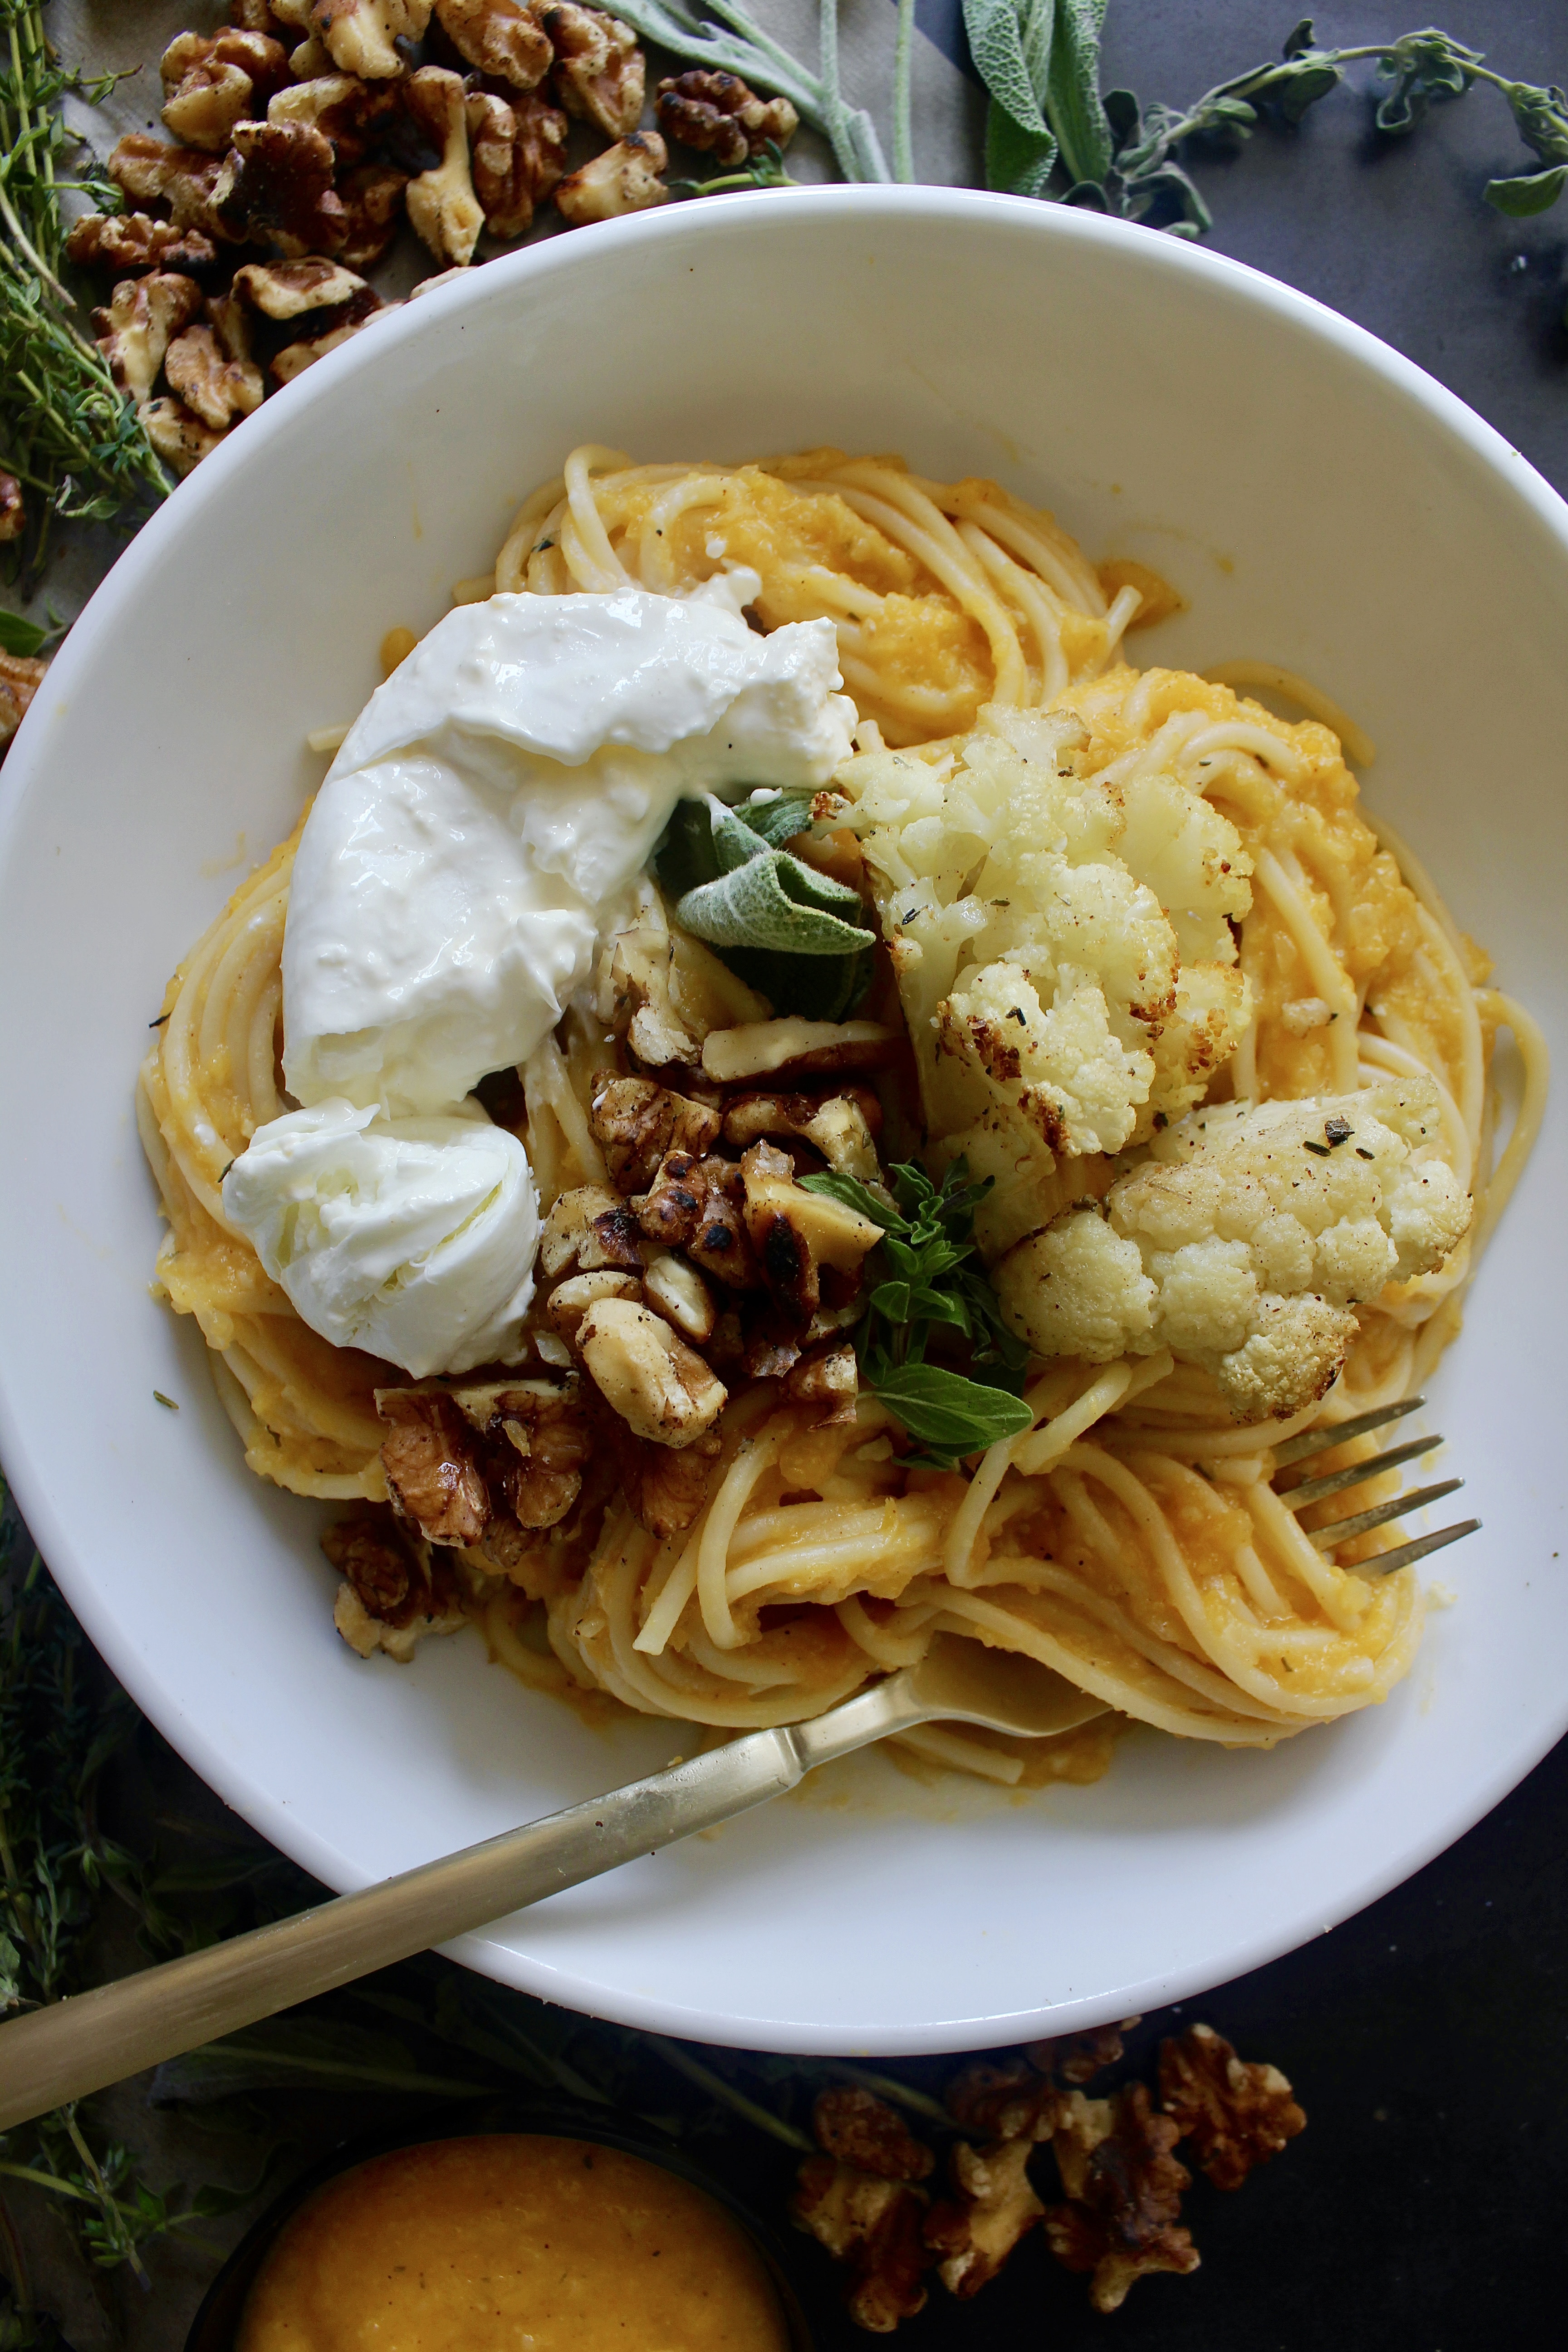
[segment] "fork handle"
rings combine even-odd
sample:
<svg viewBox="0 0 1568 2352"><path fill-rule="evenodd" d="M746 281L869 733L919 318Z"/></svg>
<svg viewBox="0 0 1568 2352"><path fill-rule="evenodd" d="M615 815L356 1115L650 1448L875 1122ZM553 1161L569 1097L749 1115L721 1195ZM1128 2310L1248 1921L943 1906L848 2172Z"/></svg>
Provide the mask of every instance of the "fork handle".
<svg viewBox="0 0 1568 2352"><path fill-rule="evenodd" d="M757 1732L608 1793L305 1912L48 2006L0 2027L0 2130L536 1902L750 1809L793 1787L815 1766L925 1717L901 1674L859 1694L812 1722Z"/></svg>

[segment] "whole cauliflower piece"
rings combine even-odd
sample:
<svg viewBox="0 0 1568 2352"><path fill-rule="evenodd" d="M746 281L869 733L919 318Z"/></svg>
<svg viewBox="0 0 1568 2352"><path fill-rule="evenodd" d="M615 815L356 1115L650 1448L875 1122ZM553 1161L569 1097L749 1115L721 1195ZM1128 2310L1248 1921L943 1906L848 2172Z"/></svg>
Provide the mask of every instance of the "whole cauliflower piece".
<svg viewBox="0 0 1568 2352"><path fill-rule="evenodd" d="M1250 861L1233 824L1172 774L1080 774L1087 730L1076 716L986 707L976 731L940 762L897 752L866 755L838 772L871 870L920 1071L928 1131L938 1156L1028 1170L1010 1190L1023 1202L1060 1160L1122 1150L1197 1101L1243 1032L1251 1010L1229 923L1250 907ZM987 1244L1000 1247L1023 1227L1005 1228L1008 1192L999 1187Z"/></svg>
<svg viewBox="0 0 1568 2352"><path fill-rule="evenodd" d="M1425 1079L1391 1083L1343 1097L1206 1108L1155 1138L1148 1160L1117 1181L1100 1204L1073 1206L1007 1252L992 1274L1005 1320L1042 1357L1070 1355L1099 1362L1167 1349L1213 1372L1239 1422L1292 1414L1320 1397L1335 1379L1357 1328L1352 1306L1439 1265L1466 1234L1472 1204L1436 1145L1441 1122L1436 1087Z"/></svg>

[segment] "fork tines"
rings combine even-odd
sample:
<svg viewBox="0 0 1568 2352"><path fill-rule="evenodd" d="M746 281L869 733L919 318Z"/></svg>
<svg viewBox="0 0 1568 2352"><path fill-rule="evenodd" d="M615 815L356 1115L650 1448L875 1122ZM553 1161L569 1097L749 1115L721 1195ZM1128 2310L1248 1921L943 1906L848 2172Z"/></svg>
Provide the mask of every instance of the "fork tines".
<svg viewBox="0 0 1568 2352"><path fill-rule="evenodd" d="M1293 1512L1428 1454L1444 1443L1439 1435L1408 1441L1340 1471L1303 1480L1279 1497ZM1416 1396L1289 1439L1276 1450L1276 1465L1284 1468L1397 1421L1424 1405L1425 1398ZM1315 1546L1324 1549L1400 1518L1459 1489L1464 1482L1457 1478L1437 1482L1307 1533ZM1359 1573L1383 1575L1409 1565L1478 1529L1481 1522L1473 1518L1417 1538L1356 1566Z"/></svg>

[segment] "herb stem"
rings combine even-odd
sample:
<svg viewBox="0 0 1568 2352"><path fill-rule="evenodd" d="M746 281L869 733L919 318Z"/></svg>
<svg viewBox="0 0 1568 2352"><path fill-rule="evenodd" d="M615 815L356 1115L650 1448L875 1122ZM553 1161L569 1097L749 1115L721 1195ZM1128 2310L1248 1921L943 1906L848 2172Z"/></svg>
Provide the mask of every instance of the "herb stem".
<svg viewBox="0 0 1568 2352"><path fill-rule="evenodd" d="M645 2039L673 2068L711 2095L721 2100L749 2122L790 2147L808 2154L816 2152L814 2144L806 2136L765 2107L747 2097L721 2076L691 2056L682 2044L651 2033Z"/></svg>
<svg viewBox="0 0 1568 2352"><path fill-rule="evenodd" d="M895 181L908 185L916 180L912 135L912 61L915 24L915 0L899 0L894 70L893 123L893 171Z"/></svg>

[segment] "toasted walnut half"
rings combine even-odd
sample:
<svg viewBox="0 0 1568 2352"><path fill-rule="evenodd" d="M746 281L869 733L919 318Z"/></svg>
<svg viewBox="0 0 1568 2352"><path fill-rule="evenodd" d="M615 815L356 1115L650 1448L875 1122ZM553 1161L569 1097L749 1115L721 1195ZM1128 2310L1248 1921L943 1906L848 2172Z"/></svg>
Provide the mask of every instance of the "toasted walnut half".
<svg viewBox="0 0 1568 2352"><path fill-rule="evenodd" d="M502 1504L521 1529L541 1530L558 1526L577 1500L592 1450L591 1423L581 1382L573 1377L563 1383L539 1380L519 1380L455 1388L452 1399L471 1427L495 1443L487 1465L492 1504Z"/></svg>
<svg viewBox="0 0 1568 2352"><path fill-rule="evenodd" d="M656 132L632 132L559 184L555 193L556 208L574 226L617 217L667 202L670 194L658 177L668 162L664 142Z"/></svg>
<svg viewBox="0 0 1568 2352"><path fill-rule="evenodd" d="M595 1076L589 1119L593 1135L603 1150L611 1181L623 1194L643 1193L654 1181L662 1161L670 1151L702 1155L718 1138L721 1124L718 1111L645 1078L618 1076L609 1070Z"/></svg>
<svg viewBox="0 0 1568 2352"><path fill-rule="evenodd" d="M688 1446L679 1449L640 1439L613 1412L605 1413L605 1438L614 1460L616 1479L628 1505L642 1528L661 1539L690 1527L699 1517L706 1500L721 1444L715 1431L699 1436Z"/></svg>
<svg viewBox="0 0 1568 2352"><path fill-rule="evenodd" d="M47 667L42 660L0 653L0 749L5 746L15 733L42 682ZM7 504L6 511L16 512L15 503ZM0 481L13 478L1 476ZM0 504L5 501L0 492Z"/></svg>
<svg viewBox="0 0 1568 2352"><path fill-rule="evenodd" d="M345 265L357 272L374 268L384 257L394 241L402 218L408 174L387 164L367 163L349 173L339 184L339 194L344 208L345 231L341 257Z"/></svg>
<svg viewBox="0 0 1568 2352"><path fill-rule="evenodd" d="M1001 2139L980 2147L960 2141L952 2149L949 2169L953 2196L934 2203L924 2223L925 2244L939 2257L939 2274L948 2290L960 2298L969 2298L994 2278L1017 2243L1042 2217L1046 2210L1031 2186L1026 2168L1034 2146L1028 2138Z"/></svg>
<svg viewBox="0 0 1568 2352"><path fill-rule="evenodd" d="M141 406L148 401L173 337L189 324L202 306L201 290L190 278L174 273L155 273L137 280L125 280L114 288L110 307L92 313L99 343L115 382Z"/></svg>
<svg viewBox="0 0 1568 2352"><path fill-rule="evenodd" d="M211 325L195 325L171 342L165 359L165 373L170 388L207 427L220 433L239 417L251 414L260 404L264 388L260 372L247 356L230 356ZM225 316L244 317L237 305L232 305Z"/></svg>
<svg viewBox="0 0 1568 2352"><path fill-rule="evenodd" d="M466 105L473 188L489 234L505 241L523 236L531 226L536 206L546 200L563 177L567 128L566 115L536 97L521 96L511 104L492 94L479 93L468 96Z"/></svg>
<svg viewBox="0 0 1568 2352"><path fill-rule="evenodd" d="M432 0L313 0L310 21L334 64L343 71L373 79L395 78L407 70L407 48L425 36L432 11Z"/></svg>
<svg viewBox="0 0 1568 2352"><path fill-rule="evenodd" d="M1191 2137L1199 2165L1217 2188L1238 2189L1258 2166L1271 2158L1305 2127L1307 2119L1283 2074L1271 2064L1241 2062L1229 2043L1208 2025L1200 2023L1160 2046L1159 2079L1162 2102L1182 2136Z"/></svg>
<svg viewBox="0 0 1568 2352"><path fill-rule="evenodd" d="M626 1298L595 1301L578 1326L577 1342L584 1365L607 1403L640 1438L676 1449L689 1445L710 1430L727 1400L727 1390L705 1363L660 1317Z"/></svg>
<svg viewBox="0 0 1568 2352"><path fill-rule="evenodd" d="M889 2333L923 2309L927 2297L921 2276L932 2260L921 2240L926 2201L921 2190L904 2182L879 2179L823 2154L804 2159L790 2208L795 2225L817 2238L851 2273L847 2302L851 2320L868 2332Z"/></svg>
<svg viewBox="0 0 1568 2352"><path fill-rule="evenodd" d="M479 1465L474 1433L448 1393L426 1389L377 1391L377 1412L391 1428L380 1453L394 1507L432 1543L454 1547L478 1544L493 1512L490 1498Z"/></svg>
<svg viewBox="0 0 1568 2352"><path fill-rule="evenodd" d="M731 170L758 154L770 143L785 147L798 127L799 116L790 101L779 96L764 101L736 75L693 68L659 82L655 112L663 134L700 152L711 152L719 164Z"/></svg>
<svg viewBox="0 0 1568 2352"><path fill-rule="evenodd" d="M209 59L193 63L165 100L161 113L165 126L185 145L216 154L226 150L235 125L256 111L251 77L238 65Z"/></svg>
<svg viewBox="0 0 1568 2352"><path fill-rule="evenodd" d="M637 1221L644 1236L666 1248L680 1248L702 1272L735 1289L745 1290L759 1287L762 1278L743 1223L744 1181L737 1165L710 1156L699 1160L692 1154L676 1151L664 1159L647 1194L637 1205Z"/></svg>
<svg viewBox="0 0 1568 2352"><path fill-rule="evenodd" d="M1192 2178L1172 2152L1180 2129L1169 2116L1152 2112L1146 2086L1135 2082L1106 2100L1088 2100L1077 2090L1065 2095L1068 2112L1053 2137L1053 2147L1069 2204L1047 2209L1044 2227L1053 2252L1068 2269L1092 2272L1090 2300L1101 2313L1118 2308L1138 2276L1163 2271L1186 2274L1199 2266L1199 2257L1187 2230L1177 2225L1181 2197Z"/></svg>
<svg viewBox="0 0 1568 2352"><path fill-rule="evenodd" d="M397 111L397 94L389 85L370 83L350 74L325 74L281 89L270 101L266 114L271 123L300 123L318 131L330 141L338 169L351 168L363 161L374 137Z"/></svg>
<svg viewBox="0 0 1568 2352"><path fill-rule="evenodd" d="M462 78L441 68L423 68L405 83L403 95L408 111L440 149L440 163L411 181L406 191L407 215L419 236L437 259L457 267L469 263L485 220L470 174L465 91Z"/></svg>
<svg viewBox="0 0 1568 2352"><path fill-rule="evenodd" d="M550 1292L544 1309L552 1330L571 1347L576 1346L580 1324L590 1307L605 1297L629 1298L641 1303L644 1286L635 1275L612 1267L604 1267L567 1276Z"/></svg>
<svg viewBox="0 0 1568 2352"><path fill-rule="evenodd" d="M181 273L209 268L216 260L216 247L209 236L198 230L180 227L139 211L118 215L85 215L73 223L65 245L68 257L79 266L107 268L124 275L160 268Z"/></svg>
<svg viewBox="0 0 1568 2352"><path fill-rule="evenodd" d="M646 63L630 26L601 11L575 5L575 0L553 0L534 11L551 42L556 60L556 89L568 111L589 121L614 141L636 131L642 113L646 86Z"/></svg>
<svg viewBox="0 0 1568 2352"><path fill-rule="evenodd" d="M696 1267L673 1252L659 1252L650 1259L643 1278L644 1299L693 1345L700 1347L711 1339L717 1321L717 1311L712 1294Z"/></svg>
<svg viewBox="0 0 1568 2352"><path fill-rule="evenodd" d="M435 12L441 27L468 66L522 92L531 91L550 69L555 54L550 38L533 13L520 0L435 0Z"/></svg>
<svg viewBox="0 0 1568 2352"><path fill-rule="evenodd" d="M216 195L226 168L220 159L186 147L174 146L146 133L127 133L117 144L106 163L109 174L135 205L167 202L175 229L195 229L221 241L237 242L237 235L216 211Z"/></svg>
<svg viewBox="0 0 1568 2352"><path fill-rule="evenodd" d="M247 264L234 273L233 291L258 311L274 321L286 321L342 304L364 289L364 279L339 262L315 257L285 262Z"/></svg>
<svg viewBox="0 0 1568 2352"><path fill-rule="evenodd" d="M324 134L305 122L238 122L212 196L213 209L230 233L250 241L275 245L286 257L333 254L342 247L346 230L343 206L332 185L335 164L332 146Z"/></svg>
<svg viewBox="0 0 1568 2352"><path fill-rule="evenodd" d="M605 1266L623 1269L640 1276L643 1261L637 1220L625 1202L602 1187L584 1185L563 1193L554 1202L544 1223L538 1264L545 1278L552 1279L570 1271L589 1272Z"/></svg>
<svg viewBox="0 0 1568 2352"><path fill-rule="evenodd" d="M873 2094L858 2087L837 2086L818 2094L813 2108L813 2133L820 2147L836 2160L883 2179L910 2182L926 2179L935 2167L932 2150L915 2138L895 2109Z"/></svg>
<svg viewBox="0 0 1568 2352"><path fill-rule="evenodd" d="M323 1551L343 1577L334 1609L334 1621L341 1636L362 1656L370 1657L379 1649L400 1663L409 1662L421 1637L455 1632L464 1622L452 1563L399 1524L391 1510L383 1506L331 1526L321 1538Z"/></svg>

